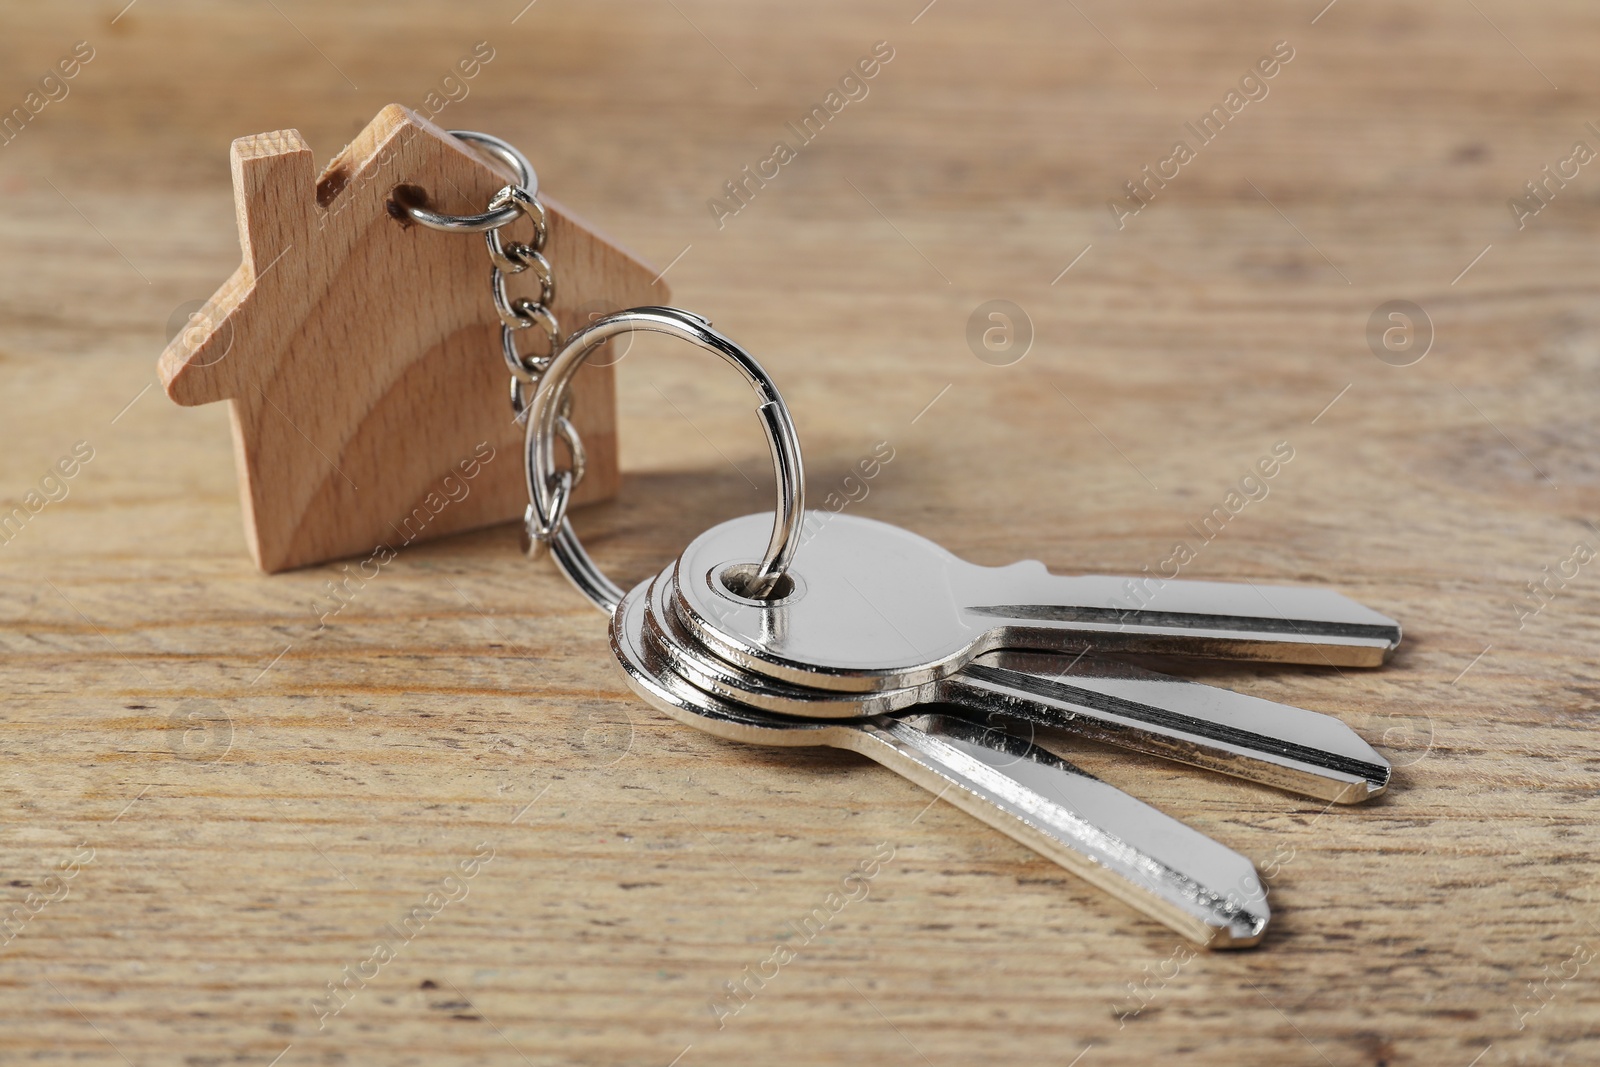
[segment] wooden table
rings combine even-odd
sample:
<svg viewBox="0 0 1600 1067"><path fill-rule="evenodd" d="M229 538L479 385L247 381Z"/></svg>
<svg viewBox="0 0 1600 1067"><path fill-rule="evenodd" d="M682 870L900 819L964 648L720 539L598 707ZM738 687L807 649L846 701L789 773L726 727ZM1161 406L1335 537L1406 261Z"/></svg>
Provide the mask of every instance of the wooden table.
<svg viewBox="0 0 1600 1067"><path fill-rule="evenodd" d="M7 1063L280 1064L1216 1063L1442 1065L1600 1062L1596 567L1575 546L1598 546L1600 187L1571 145L1600 146L1593 4L1178 3L761 5L674 3L325 4L6 3L0 49L5 109L83 40L94 57L0 152L0 497L54 496L0 548L0 671L5 713L0 1059ZM1279 441L1295 456L1183 569L1186 577L1331 585L1404 621L1406 644L1381 671L1178 665L1197 678L1340 715L1396 763L1389 796L1344 809L1063 740L1063 753L1256 860L1271 886L1276 925L1259 951L1193 956L1174 936L907 783L847 753L740 748L684 728L633 699L608 657L602 619L548 566L525 563L508 527L408 549L318 629L337 565L263 578L246 559L224 410L175 408L150 385L169 326L238 262L227 168L229 138L292 125L326 158L389 100L420 106L479 40L496 56L437 120L510 137L534 158L546 189L670 271L676 295L758 355L788 392L819 502L881 441L894 453L852 510L912 527L980 563L1034 557L1064 572L1154 569ZM642 579L712 521L767 506L764 450L740 383L690 350L640 341L621 366L624 493L579 517L580 533L618 579ZM881 42L894 58L722 226L709 206ZM992 298L1022 307L1035 335L1025 356L973 353L968 320ZM1375 358L1368 318L1392 299L1424 309L1431 350ZM1119 230L1109 207L1146 165L1173 174ZM1578 172L1520 220L1507 204L1548 166ZM1293 56L1237 110L1226 96L1282 40ZM1185 129L1217 106L1228 121L1209 143ZM770 975L746 1004L727 995L748 970ZM866 898L826 903L863 864Z"/></svg>

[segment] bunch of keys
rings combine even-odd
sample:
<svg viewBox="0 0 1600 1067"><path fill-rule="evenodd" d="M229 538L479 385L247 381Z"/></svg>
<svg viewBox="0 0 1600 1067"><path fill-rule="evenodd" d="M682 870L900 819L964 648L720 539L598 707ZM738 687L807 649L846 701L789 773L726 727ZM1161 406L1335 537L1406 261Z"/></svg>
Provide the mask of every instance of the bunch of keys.
<svg viewBox="0 0 1600 1067"><path fill-rule="evenodd" d="M531 164L509 143L474 131L450 131L515 176L478 215L439 214L405 182L394 187L383 213L437 230L484 235L514 415L525 423L526 531L530 556L547 549L577 588L610 616L611 645L631 687L649 703L690 725L725 738L770 745L828 745L863 753L1194 940L1216 948L1257 944L1270 920L1265 891L1249 860L1034 744L1034 730L1044 726L1338 803L1358 803L1386 790L1390 766L1341 721L1320 714L1133 668L1102 653L1142 652L1343 666L1380 665L1401 639L1397 623L1330 591L1173 581L1141 589L1131 610L1119 597L1136 579L1054 576L1032 561L999 568L974 567L905 529L839 514L800 545L805 516L801 450L787 406L760 365L702 318L672 307L642 307L611 314L564 338L551 307L556 281L543 252L548 222ZM737 369L756 393L776 475L776 511L726 522L704 533L657 576L624 593L593 564L567 521L567 507L587 465L570 405L572 379L588 356L611 338L638 330L664 333L713 352ZM416 159L452 158L443 134L400 109L386 109L370 129L387 146L405 129L425 136ZM205 371L214 329L197 344L180 344L163 367L169 385ZM257 558L280 565L345 542L331 536L325 543L280 545ZM235 159L236 185L263 184L262 167L243 167L264 149L257 137ZM538 283L539 298L511 298L506 276L525 272ZM532 243L507 242L502 230L522 216L534 222ZM297 175L310 150L282 151L267 153ZM249 303L231 281L215 299L234 309ZM521 349L523 330L547 337L547 355ZM580 246L592 258L608 247L592 234ZM366 174L385 164L358 156Z"/></svg>
<svg viewBox="0 0 1600 1067"><path fill-rule="evenodd" d="M1330 716L1149 672L1093 653L1138 652L1345 666L1380 665L1400 642L1399 624L1332 591L1172 580L1138 610L1115 606L1126 578L1054 576L1033 561L995 569L971 565L908 530L840 514L799 547L805 512L800 449L789 412L770 379L750 356L696 315L673 308L647 307L615 313L574 334L546 367L529 408L525 460L530 501L525 524L530 556L546 548L576 587L610 616L611 648L636 694L678 720L727 739L779 746L828 745L865 754L1203 946L1245 948L1261 941L1270 917L1265 891L1250 860L1033 743L1034 728L1048 727L1338 803L1359 803L1386 790L1391 766L1345 724ZM773 456L778 498L775 512L727 521L703 534L656 576L625 592L596 568L565 517L575 472L555 466L563 392L587 354L611 337L638 330L668 334L720 355L751 384Z"/></svg>

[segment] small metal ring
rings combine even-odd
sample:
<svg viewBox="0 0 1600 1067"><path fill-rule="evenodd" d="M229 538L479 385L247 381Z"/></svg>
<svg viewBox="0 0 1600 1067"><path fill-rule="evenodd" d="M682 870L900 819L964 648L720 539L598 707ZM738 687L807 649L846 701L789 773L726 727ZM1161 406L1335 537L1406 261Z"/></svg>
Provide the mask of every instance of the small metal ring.
<svg viewBox="0 0 1600 1067"><path fill-rule="evenodd" d="M421 206L401 202L400 206L417 223L433 229L458 232L480 232L498 228L516 220L524 211L520 205L508 204L481 214L453 215L436 212ZM488 134L464 130L451 130L449 134L458 139L467 142L504 165L516 176L515 186L530 198L536 197L538 188L536 173L526 157L510 143Z"/></svg>
<svg viewBox="0 0 1600 1067"><path fill-rule="evenodd" d="M803 470L799 443L790 412L769 376L747 352L711 328L707 320L674 307L638 307L608 315L571 335L543 372L527 414L525 473L532 517L525 526L531 539L547 541L553 557L575 587L608 614L614 614L625 592L601 572L581 545L551 484L555 476L553 438L560 431L561 407L573 376L594 349L611 337L640 330L668 334L718 355L741 372L761 402L758 411L772 454L778 496L773 528L763 559L747 585L747 592L758 599L767 595L784 576L798 547L804 515Z"/></svg>
<svg viewBox="0 0 1600 1067"><path fill-rule="evenodd" d="M513 299L509 296L505 273L494 267L491 271L491 292L497 315L505 326L518 330L527 329L540 324L552 338L551 351L552 356L559 343L559 324L545 302L522 298Z"/></svg>
<svg viewBox="0 0 1600 1067"><path fill-rule="evenodd" d="M530 247L535 251L543 251L548 231L548 217L546 211L533 192L517 186L508 185L497 192L490 200L487 211L491 213L499 211L506 207L516 207L520 215L526 215L534 224L534 236ZM490 242L490 251L493 256L499 243L498 233L499 227L485 232Z"/></svg>
<svg viewBox="0 0 1600 1067"><path fill-rule="evenodd" d="M495 267L509 274L518 274L534 265L533 258L543 256L526 243L515 241L505 243L500 240L501 230L488 230L485 234L490 260Z"/></svg>
<svg viewBox="0 0 1600 1067"><path fill-rule="evenodd" d="M531 325L531 321L518 313L518 309L510 297L505 274L498 268L491 268L491 291L495 309L498 316L503 324L514 329L522 329Z"/></svg>
<svg viewBox="0 0 1600 1067"><path fill-rule="evenodd" d="M502 353L506 366L514 381L534 385L549 360L549 356L525 356L517 350L516 341L519 331L514 328L502 325Z"/></svg>
<svg viewBox="0 0 1600 1067"><path fill-rule="evenodd" d="M514 418L517 423L525 425L527 409L531 401L531 396L526 394L536 386L536 378L526 381L515 375L510 378L510 400Z"/></svg>
<svg viewBox="0 0 1600 1067"><path fill-rule="evenodd" d="M547 306L553 304L555 296L555 282L552 267L544 256L527 245L515 242L501 249L498 256L492 242L490 250L493 267L492 283L498 293L505 290L505 276L521 273L531 268L540 286L540 296L536 302ZM494 238L499 231L489 231L487 237Z"/></svg>
<svg viewBox="0 0 1600 1067"><path fill-rule="evenodd" d="M536 387L538 379L536 374L531 380L525 381L516 377L511 377L511 404L514 415L514 421L525 425L526 410L531 401L531 395L524 396ZM575 427L570 427L572 436L568 440L574 447L579 463L583 461L581 440L577 436ZM561 417L566 420L569 416L571 407L570 394L563 400ZM546 358L535 361L540 364L539 374L550 361Z"/></svg>
<svg viewBox="0 0 1600 1067"><path fill-rule="evenodd" d="M586 450L575 426L565 414L557 419L558 432L568 445L571 461L572 488L575 490L585 477L587 464Z"/></svg>
<svg viewBox="0 0 1600 1067"><path fill-rule="evenodd" d="M571 468L557 472L550 485L552 504L551 518L541 526L537 512L531 502L526 508L524 517L525 553L529 559L537 559L546 549L556 526L565 520L571 494L583 480L587 467L586 450L574 425L565 415L557 419L558 432L568 445L572 462Z"/></svg>
<svg viewBox="0 0 1600 1067"><path fill-rule="evenodd" d="M540 526L535 508L531 502L525 507L524 522L524 555L530 560L537 560L548 550L553 528ZM563 471L557 477L551 491L556 510L563 522L575 482L569 471Z"/></svg>
<svg viewBox="0 0 1600 1067"><path fill-rule="evenodd" d="M526 326L542 325L550 345L545 355L531 355L522 353L518 350L516 338L524 326L502 324L502 353L507 367L514 376L531 382L538 377L560 347L561 343L559 324L548 308L519 302L519 310L530 317Z"/></svg>

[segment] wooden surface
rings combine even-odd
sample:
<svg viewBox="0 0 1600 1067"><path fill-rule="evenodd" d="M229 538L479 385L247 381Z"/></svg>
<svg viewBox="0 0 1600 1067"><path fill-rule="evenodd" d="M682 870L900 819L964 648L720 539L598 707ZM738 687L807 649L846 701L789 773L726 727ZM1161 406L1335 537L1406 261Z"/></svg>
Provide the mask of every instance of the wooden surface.
<svg viewBox="0 0 1600 1067"><path fill-rule="evenodd" d="M518 464L492 461L521 453L521 429L511 417L499 326L489 294L487 258L478 235L441 233L412 223L395 208L395 189L403 187L436 211L475 215L508 179L409 108L389 104L325 166L295 129L234 139L230 157L243 263L167 346L158 369L168 396L186 406L229 400L247 544L259 567L271 572L358 555L371 561L362 573L371 578L390 555L415 543L520 517L528 501ZM657 271L615 247L552 201L544 251L557 270L552 313L571 330L588 308L663 303L670 296ZM572 390L572 418L591 461L574 500L581 504L612 497L618 485L613 366L598 358L584 367ZM493 46L478 49L460 70L479 73ZM532 240L530 223L506 229L503 240ZM539 299L539 290L507 279L507 292ZM521 334L522 351L544 343Z"/></svg>
<svg viewBox="0 0 1600 1067"><path fill-rule="evenodd" d="M1586 3L1183 3L734 5L717 4L345 5L119 2L5 6L0 62L6 107L85 39L95 54L0 153L0 493L41 506L0 549L4 908L25 910L0 955L0 1061L35 1064L1079 1064L1590 1064L1600 1060L1596 564L1579 565L1536 615L1518 598L1599 536L1600 176L1585 168L1519 229L1506 201L1596 137L1600 12ZM1032 556L1063 572L1153 569L1278 441L1295 457L1185 568L1186 577L1329 584L1404 622L1406 644L1381 671L1189 667L1197 677L1341 716L1396 762L1391 794L1364 808L1330 810L1269 790L1064 742L1061 752L1254 859L1271 884L1276 929L1259 951L1188 958L1174 936L896 777L847 754L742 748L695 733L632 700L606 653L603 619L546 566L525 563L509 525L406 549L321 624L336 566L264 578L242 551L224 411L167 404L151 374L172 312L204 297L237 261L224 148L240 132L297 127L314 147L343 144L388 100L419 106L483 39L498 55L433 121L500 133L527 149L549 191L664 268L679 303L707 314L769 367L793 404L817 502L883 440L895 453L851 509L913 528L984 564ZM766 462L744 387L697 352L638 341L619 368L622 495L581 515L580 533L619 581L646 577L710 522L767 505ZM1281 42L1296 55L1121 231L1106 205ZM880 40L894 57L720 229L708 201L757 166ZM1421 363L1391 367L1368 350L1367 319L1390 299L1421 304L1437 335ZM1022 361L994 367L968 349L968 316L991 298L1020 304L1037 335ZM724 983L765 968L784 937L796 955L719 1030ZM793 927L874 861L870 889L804 943ZM321 1019L328 983L349 981L349 1003Z"/></svg>

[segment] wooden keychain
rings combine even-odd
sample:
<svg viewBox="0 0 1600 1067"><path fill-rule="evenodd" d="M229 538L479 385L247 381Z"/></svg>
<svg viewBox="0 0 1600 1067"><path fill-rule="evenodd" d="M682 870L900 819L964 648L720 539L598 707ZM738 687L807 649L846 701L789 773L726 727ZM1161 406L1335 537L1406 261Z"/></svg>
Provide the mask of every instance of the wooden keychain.
<svg viewBox="0 0 1600 1067"><path fill-rule="evenodd" d="M239 138L230 152L243 263L163 351L158 368L168 396L183 406L229 400L248 544L260 569L275 572L521 518L528 501L520 456L524 432L519 417L539 372L562 342L562 326L626 307L666 303L670 294L657 272L539 193L532 168L515 148L488 135L446 132L400 105L389 105L317 176L310 147L294 129ZM609 498L619 486L613 370L609 365L586 367L571 390L567 440L584 444L574 504ZM511 297L506 276L527 273L532 296ZM533 222L531 239L514 243L507 229L525 216ZM522 350L528 334L544 338L543 355ZM473 240L463 233L484 233L491 263ZM506 401L506 369L512 374L512 405Z"/></svg>

